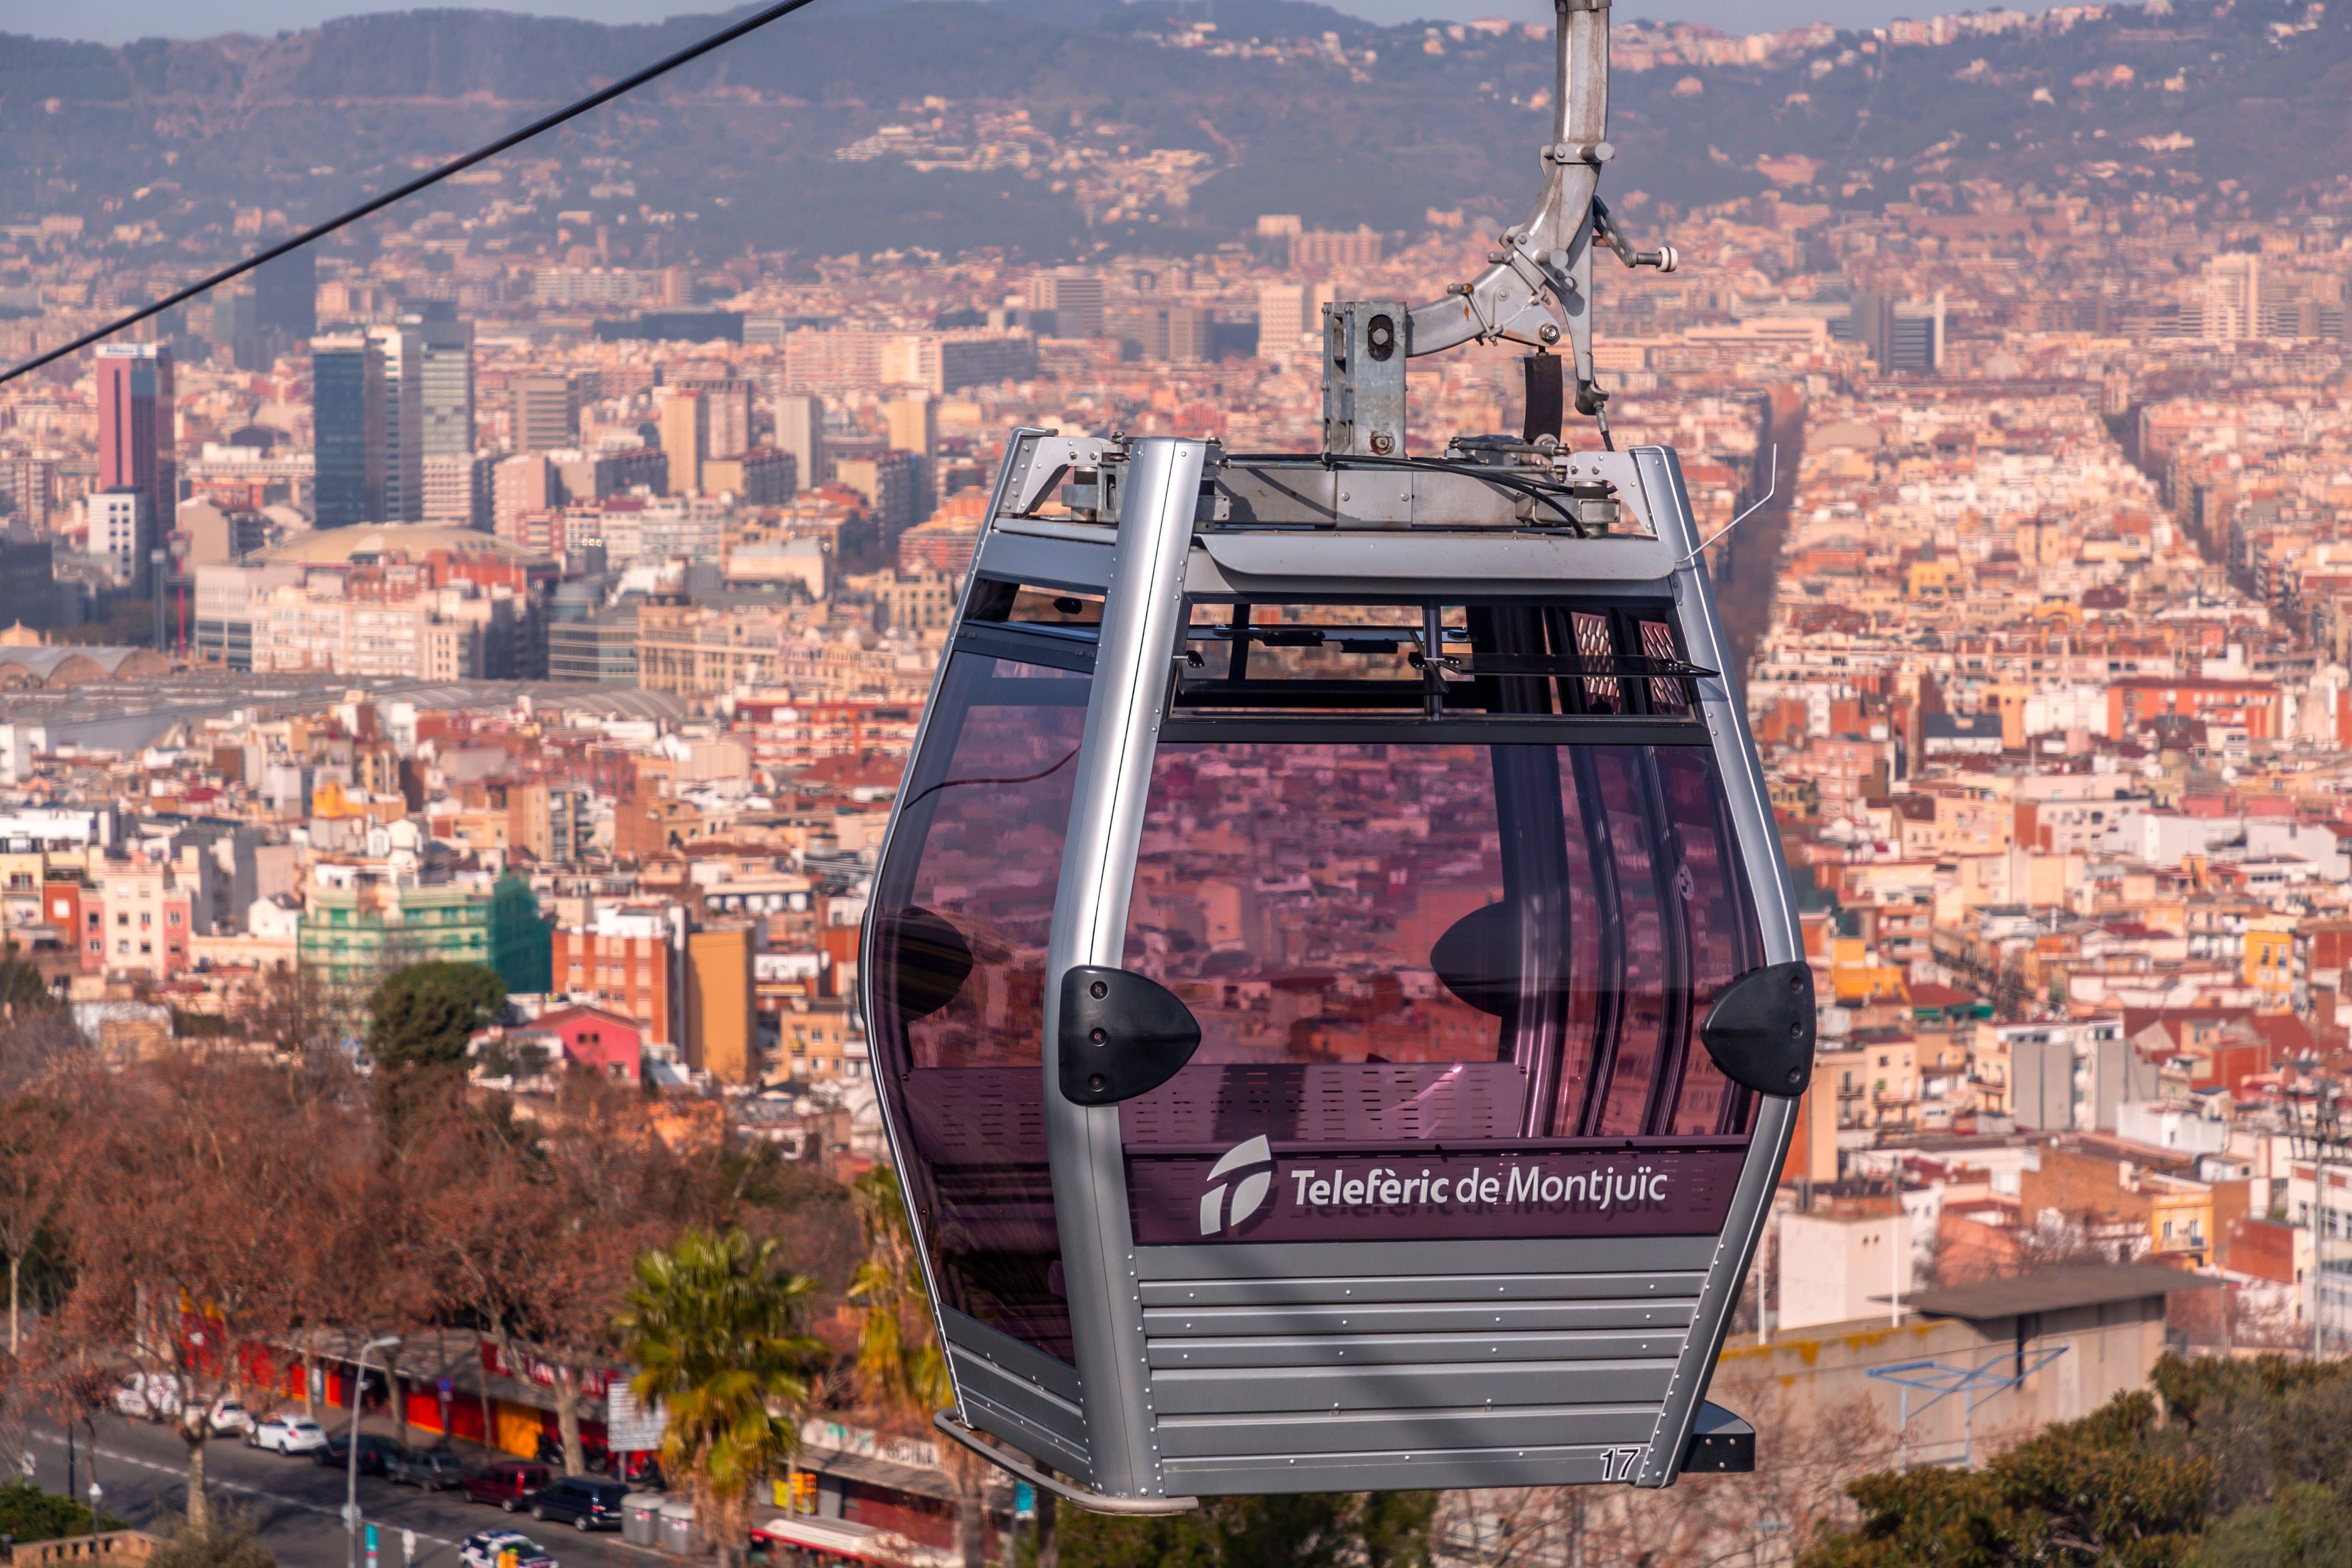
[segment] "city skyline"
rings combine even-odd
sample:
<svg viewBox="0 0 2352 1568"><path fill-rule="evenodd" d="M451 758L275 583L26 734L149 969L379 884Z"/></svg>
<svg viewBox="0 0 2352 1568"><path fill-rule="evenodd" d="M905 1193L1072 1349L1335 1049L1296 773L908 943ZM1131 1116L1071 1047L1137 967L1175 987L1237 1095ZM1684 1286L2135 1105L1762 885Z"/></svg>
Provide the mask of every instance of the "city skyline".
<svg viewBox="0 0 2352 1568"><path fill-rule="evenodd" d="M609 1568L684 1521L636 1488L693 1497L704 1535L910 1568L1078 1562L1282 1562L1307 1520L1332 1559L1475 1568L1892 1561L1957 1529L2030 1559L2130 1534L2168 1563L2248 1559L2352 1496L2290 1483L2349 1466L2352 1001L2352 184L2334 105L2352 17L2202 0L1723 34L1616 17L1612 143L1543 149L1555 192L1594 173L1624 246L1549 318L1493 280L1571 261L1518 221L1554 110L1550 15L1380 28L1300 6L1191 13L1058 0L1017 30L970 7L817 6L767 37L84 351L65 345L637 59L655 34L435 13L230 47L37 48L0 112L0 363L59 353L0 393L0 1250L26 1260L1 1403L36 1443L27 1510L100 1459L107 1510L157 1533L224 1486L282 1500L242 1528L289 1564L413 1529L430 1565L491 1516L401 1478L548 1513L601 1496L628 1542L566 1532L566 1563ZM770 1446L723 1499L642 1377L682 1359L637 1334L658 1280L696 1279L789 1328L793 1370L736 1412ZM1150 1491L1397 1486L1130 1522L1032 1509L947 1443L938 1390L887 1381L940 1350L976 1425L1104 1488L1114 1428ZM351 1472L281 1463L349 1422ZM1692 1447L1658 1446L1685 1394L1706 1399Z"/></svg>

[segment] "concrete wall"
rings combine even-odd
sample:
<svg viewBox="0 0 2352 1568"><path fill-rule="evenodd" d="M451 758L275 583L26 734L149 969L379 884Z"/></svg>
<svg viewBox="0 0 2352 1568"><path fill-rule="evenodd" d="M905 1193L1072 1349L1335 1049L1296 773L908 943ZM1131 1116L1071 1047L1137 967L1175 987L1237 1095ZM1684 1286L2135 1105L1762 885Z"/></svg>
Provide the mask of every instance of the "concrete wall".
<svg viewBox="0 0 2352 1568"><path fill-rule="evenodd" d="M1960 1394L1928 1405L1935 1394L1912 1389L1906 1436L1909 1462L1958 1462L1963 1454L1964 1421L1972 1420L1977 1463L2048 1425L2085 1415L2121 1392L2141 1388L2164 1347L2164 1297L2155 1296L2113 1304L1983 1321L1906 1317L1899 1329L1879 1318L1773 1334L1760 1346L1753 1335L1739 1337L1722 1351L1708 1397L1743 1415L1759 1413L1759 1463L1780 1428L1794 1441L1858 1398L1869 1400L1883 1420L1883 1430L1855 1442L1883 1444L1885 1454L1853 1457L1864 1468L1895 1464L1903 1393L1896 1384L1869 1377L1870 1371L1926 1360L1951 1368L2014 1372L2019 1350L2063 1347L2063 1354L2015 1387L1979 1396L1972 1417L1964 1417Z"/></svg>

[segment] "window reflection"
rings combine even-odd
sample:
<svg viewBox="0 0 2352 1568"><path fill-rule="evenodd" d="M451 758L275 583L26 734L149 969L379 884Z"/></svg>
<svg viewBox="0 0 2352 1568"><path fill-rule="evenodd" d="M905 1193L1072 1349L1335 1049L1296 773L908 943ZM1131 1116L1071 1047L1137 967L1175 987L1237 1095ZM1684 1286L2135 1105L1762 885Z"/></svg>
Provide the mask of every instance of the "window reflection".
<svg viewBox="0 0 2352 1568"><path fill-rule="evenodd" d="M1044 1127L1042 1045L1045 957L1089 684L1082 674L961 653L954 657L877 893L874 1049L893 1089L893 1120L914 1168L903 1173L924 1227L944 1303L1067 1361L1071 1354Z"/></svg>
<svg viewBox="0 0 2352 1568"><path fill-rule="evenodd" d="M1172 743L1160 747L1134 882L1124 963L1175 990L1202 1024L1202 1048L1171 1083L1122 1108L1130 1143L1210 1143L1259 1133L1309 1142L1611 1137L1744 1131L1749 1110L1706 1058L1695 1029L1721 985L1762 960L1727 829L1712 756L1702 748Z"/></svg>

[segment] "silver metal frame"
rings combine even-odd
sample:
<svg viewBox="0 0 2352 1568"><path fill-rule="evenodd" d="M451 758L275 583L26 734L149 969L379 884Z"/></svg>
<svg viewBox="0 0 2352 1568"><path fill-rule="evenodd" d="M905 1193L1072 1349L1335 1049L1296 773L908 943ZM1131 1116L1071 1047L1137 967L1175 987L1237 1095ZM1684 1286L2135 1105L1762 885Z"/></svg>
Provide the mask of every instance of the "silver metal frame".
<svg viewBox="0 0 2352 1568"><path fill-rule="evenodd" d="M1117 1106L1079 1107L1058 1092L1058 976L1073 965L1120 963L1131 882L1171 658L1184 618L1183 584L1207 444L1158 437L1134 443L1103 612L1101 634L1048 952L1045 1018L1046 1119L1057 1222L1077 1361L1088 1400L1095 1485L1112 1497L1164 1497L1156 1443L1147 1436L1154 1423Z"/></svg>
<svg viewBox="0 0 2352 1568"><path fill-rule="evenodd" d="M1801 932L1777 829L1770 816L1764 774L1736 687L1730 650L1717 636L1720 624L1700 546L1701 538L1677 460L1671 449L1652 447L1634 452L1661 532L1680 553L1671 584L1691 661L1724 672L1698 682L1701 708L1713 737L1716 756L1725 780L1740 782L1726 790L1750 888L1757 890L1757 914L1768 964L1802 958ZM1671 1485L1694 1427L1745 1276L1761 1235L1795 1127L1797 1100L1769 1096L1763 1098L1744 1167L1657 1429L1634 1477L1637 1486Z"/></svg>

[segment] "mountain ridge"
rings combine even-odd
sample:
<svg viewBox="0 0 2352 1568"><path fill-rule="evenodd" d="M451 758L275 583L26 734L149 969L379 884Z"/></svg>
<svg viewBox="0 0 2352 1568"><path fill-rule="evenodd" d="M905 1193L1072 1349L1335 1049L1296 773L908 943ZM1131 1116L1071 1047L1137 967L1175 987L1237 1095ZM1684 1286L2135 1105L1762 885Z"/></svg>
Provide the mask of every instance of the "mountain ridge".
<svg viewBox="0 0 2352 1568"><path fill-rule="evenodd" d="M1200 5L1090 0L857 0L803 11L510 158L564 164L539 205L646 225L666 211L688 254L991 246L1040 258L1150 237L1164 249L1200 248L1244 232L1258 211L1300 212L1309 224L1415 231L1430 209L1464 210L1480 224L1516 218L1536 187L1551 48L1525 31L1371 24L1303 0L1224 0L1205 34ZM1789 201L1861 209L2022 189L2257 214L2334 206L2352 159L2352 16L2284 0L2207 1L2165 8L2075 6L2032 20L2000 12L1902 26L1921 42L1818 28L1781 36L1756 59L1755 40L1621 24L1610 192L1646 191L1665 215L1777 190ZM157 244L228 249L233 209L260 206L308 222L709 33L721 16L624 25L447 8L362 15L283 35L103 46L0 37L0 213L146 220ZM913 116L911 153L860 161L847 151ZM1025 151L1021 167L972 150L1011 125ZM479 191L434 196L462 218L497 197ZM1124 205L1089 197L1124 181L1144 194ZM1134 169L1155 149L1177 174Z"/></svg>

